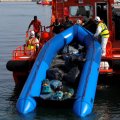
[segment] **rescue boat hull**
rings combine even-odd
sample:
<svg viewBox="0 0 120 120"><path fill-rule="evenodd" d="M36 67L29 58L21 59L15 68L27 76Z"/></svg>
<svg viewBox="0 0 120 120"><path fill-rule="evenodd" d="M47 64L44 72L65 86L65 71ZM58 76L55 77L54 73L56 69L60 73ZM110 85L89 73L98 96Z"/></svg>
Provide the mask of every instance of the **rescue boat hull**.
<svg viewBox="0 0 120 120"><path fill-rule="evenodd" d="M33 65L34 61L35 60L11 60L7 62L6 67L9 71L13 72L13 76L15 83L15 85L20 86L22 87L24 84L26 80Z"/></svg>

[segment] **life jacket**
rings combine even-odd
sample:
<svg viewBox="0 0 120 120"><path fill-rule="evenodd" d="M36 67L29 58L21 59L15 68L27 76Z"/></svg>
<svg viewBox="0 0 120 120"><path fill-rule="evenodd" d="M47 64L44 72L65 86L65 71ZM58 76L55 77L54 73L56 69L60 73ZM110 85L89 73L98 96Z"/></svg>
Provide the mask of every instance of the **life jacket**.
<svg viewBox="0 0 120 120"><path fill-rule="evenodd" d="M32 38L27 41L28 46L27 44L27 46L29 50L31 50L36 49L36 45L39 45L39 41L37 41L35 37Z"/></svg>
<svg viewBox="0 0 120 120"><path fill-rule="evenodd" d="M106 25L102 22L101 21L98 25L98 27L101 26L102 30L100 34L100 36L104 37L105 38L109 38L110 34L109 35L109 31Z"/></svg>

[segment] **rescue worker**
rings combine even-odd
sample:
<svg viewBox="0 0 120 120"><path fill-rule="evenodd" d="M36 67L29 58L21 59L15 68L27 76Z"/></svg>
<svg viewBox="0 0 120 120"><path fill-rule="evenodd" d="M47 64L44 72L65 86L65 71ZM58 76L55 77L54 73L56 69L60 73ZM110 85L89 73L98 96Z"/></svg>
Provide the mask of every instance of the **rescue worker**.
<svg viewBox="0 0 120 120"><path fill-rule="evenodd" d="M94 19L91 15L89 19L83 26L84 27L88 30L94 34L95 34L97 28L97 24L96 24Z"/></svg>
<svg viewBox="0 0 120 120"><path fill-rule="evenodd" d="M54 21L53 24L49 26L48 26L45 28L53 27L53 33L56 34L60 33L61 31L62 26L58 20L59 19L55 19L55 23Z"/></svg>
<svg viewBox="0 0 120 120"><path fill-rule="evenodd" d="M27 33L28 32L31 26L32 25L33 25L33 29L35 33L35 37L39 39L40 38L40 34L41 22L42 21L38 20L37 16L34 16L34 18L30 23L28 27Z"/></svg>
<svg viewBox="0 0 120 120"><path fill-rule="evenodd" d="M73 23L69 18L69 16L66 16L65 21L63 24L64 28L64 30L65 30L73 25Z"/></svg>
<svg viewBox="0 0 120 120"><path fill-rule="evenodd" d="M30 32L30 36L26 41L28 51L29 50L31 50L38 51L39 47L39 41L35 36L35 32L33 31Z"/></svg>
<svg viewBox="0 0 120 120"><path fill-rule="evenodd" d="M103 23L103 21L99 18L101 17L97 16L95 18L95 22L97 25L96 34L95 32L94 37L99 38L100 36L101 42L102 52L102 56L105 56L106 54L106 46L108 41L109 35L110 37L109 31L105 23Z"/></svg>

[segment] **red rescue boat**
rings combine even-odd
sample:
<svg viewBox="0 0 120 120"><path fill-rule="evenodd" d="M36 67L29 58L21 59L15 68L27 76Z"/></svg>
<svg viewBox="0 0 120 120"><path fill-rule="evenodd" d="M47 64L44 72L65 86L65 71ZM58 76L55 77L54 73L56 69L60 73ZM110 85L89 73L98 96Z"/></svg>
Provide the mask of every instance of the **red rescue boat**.
<svg viewBox="0 0 120 120"><path fill-rule="evenodd" d="M100 76L103 75L107 74L112 75L120 75L120 10L119 12L120 7L116 2L115 4L114 0L84 0L53 0L51 1L52 7L51 24L54 22L55 18L58 18L61 23L65 18L67 16L75 23L78 18L79 20L82 16L82 19L86 20L90 18L91 16L95 17L96 16L100 16L105 22L108 27L110 32L110 36L109 40L107 44L107 53L105 57L102 57L101 61L100 70ZM8 61L7 65L7 69L14 72L13 73L13 74L15 81L16 84L22 81L22 80L25 81L27 77L36 58L37 54L33 54L35 53L32 51L26 51L24 48L24 46L20 46L14 50L12 56L12 60ZM43 31L41 37L41 42L42 46L46 40L47 42L52 36L52 32L50 29L50 32ZM30 53L32 54L25 54L27 53L31 52Z"/></svg>

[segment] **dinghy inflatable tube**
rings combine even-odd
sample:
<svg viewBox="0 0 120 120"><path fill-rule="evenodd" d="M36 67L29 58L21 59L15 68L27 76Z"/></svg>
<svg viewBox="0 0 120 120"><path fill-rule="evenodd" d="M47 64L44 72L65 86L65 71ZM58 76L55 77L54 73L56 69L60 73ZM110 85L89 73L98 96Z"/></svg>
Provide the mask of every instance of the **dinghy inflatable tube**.
<svg viewBox="0 0 120 120"><path fill-rule="evenodd" d="M23 114L26 114L33 111L36 107L36 102L34 98L35 97L39 97L40 95L41 86L42 82L46 77L46 72L49 68L53 60L56 56L58 52L59 51L66 45L70 43L75 39L79 40L83 46L84 45L87 49L86 57L86 61L83 67L79 83L77 90L76 99L74 103L73 108L74 113L78 116L83 117L91 113L93 108L94 101L97 84L98 76L99 72L99 68L101 59L101 46L99 42L93 37L93 34L88 31L84 28L80 26L76 25L75 25L57 35L47 42L44 46L39 53L33 66L26 82L18 99L16 106L18 111Z"/></svg>

